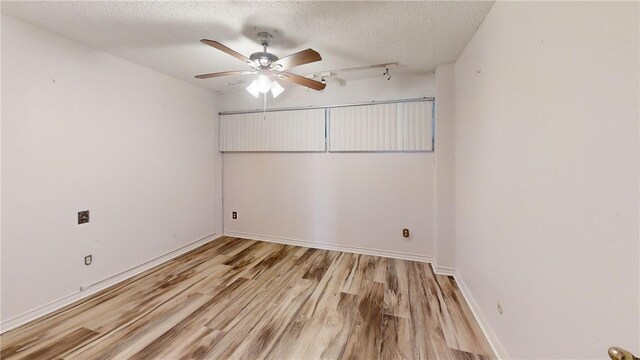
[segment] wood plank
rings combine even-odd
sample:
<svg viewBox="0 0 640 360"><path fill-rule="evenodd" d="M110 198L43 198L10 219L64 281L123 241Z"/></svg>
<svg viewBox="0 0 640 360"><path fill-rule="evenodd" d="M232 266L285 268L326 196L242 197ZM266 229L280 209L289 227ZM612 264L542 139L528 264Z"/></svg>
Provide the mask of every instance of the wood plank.
<svg viewBox="0 0 640 360"><path fill-rule="evenodd" d="M360 293L360 288L363 280L363 273L361 263L363 260L364 255L356 254L349 254L349 273L345 279L341 290L342 292L349 293L357 295Z"/></svg>
<svg viewBox="0 0 640 360"><path fill-rule="evenodd" d="M431 308L435 311L437 311L437 317L444 336L445 341L449 349L456 349L465 348L464 344L469 342L469 340L473 341L473 339L465 339L464 337L458 336L456 326L452 318L450 310L456 310L448 308L450 304L445 299L441 287L435 279L435 276L430 266L426 274L427 283L426 285L430 291Z"/></svg>
<svg viewBox="0 0 640 360"><path fill-rule="evenodd" d="M266 359L273 360L290 359L290 353L298 343L297 339L299 338L306 323L307 317L299 312L298 312L289 323L283 332L272 347L266 357Z"/></svg>
<svg viewBox="0 0 640 360"><path fill-rule="evenodd" d="M372 263L373 271L365 275L365 280L370 280L376 282L385 283L386 279L387 267L388 262L395 259L382 258L384 257L370 256L370 262Z"/></svg>
<svg viewBox="0 0 640 360"><path fill-rule="evenodd" d="M240 347L242 341L263 318L272 309L283 303L291 302L288 298L292 292L298 297L304 300L308 299L308 295L297 294L295 290L306 291L312 291L316 286L316 282L300 279L300 271L294 267L279 278L278 284L268 284L259 292L253 297L255 301L248 303L240 312L236 312L236 317L221 325L213 322L207 323L207 327L214 327L226 333L217 346L205 355L209 358L227 358ZM294 306L292 317L296 314L297 307Z"/></svg>
<svg viewBox="0 0 640 360"><path fill-rule="evenodd" d="M384 292L384 285L378 282L364 281L362 288L362 294L358 306L351 332L346 345L345 350L341 358L349 360L352 359L379 359L382 341L381 327L383 314Z"/></svg>
<svg viewBox="0 0 640 360"><path fill-rule="evenodd" d="M452 354L452 359L459 360L484 360L488 359L488 358L482 355L480 355L463 351L457 350L450 350Z"/></svg>
<svg viewBox="0 0 640 360"><path fill-rule="evenodd" d="M204 327L204 323L208 320L207 314L211 313L213 305L225 300L233 299L240 295L235 292L242 292L242 290L238 291L238 289L247 289L251 287L247 285L250 281L242 278L237 280L226 289L222 291L200 306L196 310L191 312L180 321L150 342L143 348L131 356L131 359L153 359L157 357L159 353L172 346L179 337L181 332L186 328L196 322L195 328Z"/></svg>
<svg viewBox="0 0 640 360"><path fill-rule="evenodd" d="M234 255L223 264L230 267L230 268L214 277L208 282L201 287L198 291L205 294L215 294L225 287L242 277L249 278L253 267L257 266L262 260L270 254L272 244L264 243L259 243L245 248Z"/></svg>
<svg viewBox="0 0 640 360"><path fill-rule="evenodd" d="M263 273L266 278L262 281L250 281L254 285L247 288L245 292L239 297L227 303L221 302L214 305L214 316L204 325L210 328L219 330L226 333L245 317L249 310L258 306L261 304L261 299L267 299L273 295L273 291L286 286L291 280L300 278L299 273L305 270L294 265L292 257L287 260L278 263ZM268 274L275 275L273 276L265 276Z"/></svg>
<svg viewBox="0 0 640 360"><path fill-rule="evenodd" d="M258 321L251 321L256 324L242 338L237 347L230 347L217 358L242 359L252 360L264 358L269 352L273 345L284 331L289 322L296 316L298 311L311 294L317 284L313 281L305 280L298 280L291 288L286 290L284 300L277 302L272 302L263 313ZM233 336L232 329L229 335Z"/></svg>
<svg viewBox="0 0 640 360"><path fill-rule="evenodd" d="M5 359L19 357L22 359L30 359L53 358L81 344L86 341L99 335L98 333L85 328L80 328L61 337L56 341L51 343L29 343L28 346L15 345L4 347L0 353L0 358Z"/></svg>
<svg viewBox="0 0 640 360"><path fill-rule="evenodd" d="M388 259L385 283L384 312L386 315L390 315L407 319L411 316L409 305L409 290L408 279L409 277L406 265L406 261L395 259Z"/></svg>
<svg viewBox="0 0 640 360"><path fill-rule="evenodd" d="M289 246L277 244L272 244L272 245L268 254L252 267L248 269L242 273L242 277L253 279L259 277L263 272L267 271L286 259L293 256L292 254L294 250Z"/></svg>
<svg viewBox="0 0 640 360"><path fill-rule="evenodd" d="M382 328L383 338L381 346L381 351L380 358L387 360L406 360L413 359L413 344L415 340L412 327L411 320L408 318L402 318L388 315L384 315Z"/></svg>
<svg viewBox="0 0 640 360"><path fill-rule="evenodd" d="M303 315L309 318L316 316L316 313L322 310L321 304L324 299L328 299L337 294L340 285L340 281L331 281L337 278L333 276L335 271L339 268L342 261L339 260L342 254L334 253L330 255L331 259L331 263L329 267L322 272L326 275L321 278L315 290L306 303L301 311ZM326 261L326 257L324 253L321 256L322 261ZM324 268L324 264L320 266ZM305 274L309 273L308 270Z"/></svg>
<svg viewBox="0 0 640 360"><path fill-rule="evenodd" d="M299 340L307 335L306 331L303 331L310 319L313 319L318 310L319 300L323 298L326 293L328 298L332 292L331 289L327 292L330 277L324 277L322 281L315 287L314 291L290 322L281 335L274 343L270 351L266 354L266 358L271 359L277 359L292 358L292 353L295 349L297 345L304 342ZM323 259L324 253L315 249L310 249L303 253L301 257L296 260L295 265L298 269L298 274L301 276L306 273L308 268L312 266L316 259ZM335 261L325 274L333 274L338 265L342 261ZM337 256L338 260L343 258L343 256Z"/></svg>
<svg viewBox="0 0 640 360"><path fill-rule="evenodd" d="M407 262L407 266L409 270L409 300L412 324L415 336L415 345L414 358L421 359L446 359L450 358L450 354L441 325L441 323L438 300L433 288L429 287L428 275L431 271L428 264L413 262Z"/></svg>
<svg viewBox="0 0 640 360"><path fill-rule="evenodd" d="M98 359L128 358L157 338L163 333L181 321L186 316L194 311L209 299L206 295L195 294L175 297L159 306L153 312L134 322L115 331L110 332L96 341L72 353L65 356L65 358Z"/></svg>
<svg viewBox="0 0 640 360"><path fill-rule="evenodd" d="M350 324L355 314L355 303L357 296L352 295L348 297L339 291L349 271L347 254L343 253L334 261L309 298L300 311L300 315L296 321L301 325L301 329L293 328L295 333L286 333L277 343L274 350L269 356L286 356L292 358L321 358L332 353L341 353L349 333ZM344 299L352 299L351 308L348 315L344 306L350 303ZM347 329L341 333L344 324Z"/></svg>
<svg viewBox="0 0 640 360"><path fill-rule="evenodd" d="M243 268L249 263L254 260L256 256L262 252L260 251L268 247L270 245L262 242L254 242L249 246L243 249L229 258L223 265L229 265L235 269L239 268Z"/></svg>
<svg viewBox="0 0 640 360"><path fill-rule="evenodd" d="M309 352L311 358L328 359L338 359L342 357L352 328L356 312L355 310L358 302L358 296L353 294L341 293L337 294L338 301L334 311L333 307L325 319L318 333L318 338L311 344L315 344Z"/></svg>
<svg viewBox="0 0 640 360"><path fill-rule="evenodd" d="M203 327L190 326L187 331L185 331L181 338L175 341L175 346L167 346L158 354L157 359L178 359L183 360L200 359L217 344L224 334L223 332Z"/></svg>
<svg viewBox="0 0 640 360"><path fill-rule="evenodd" d="M447 305L448 312L450 312L453 331L449 336L455 339L456 346L450 346L450 348L474 354L486 356L492 355L492 350L479 325L473 316L459 289L456 285L453 277L442 275L435 275L436 281L442 292L442 299Z"/></svg>
<svg viewBox="0 0 640 360"><path fill-rule="evenodd" d="M21 358L25 360L33 360L56 357L72 349L90 339L99 335L98 333L85 328L79 328L79 329L63 337L59 340L52 344L42 348Z"/></svg>
<svg viewBox="0 0 640 360"><path fill-rule="evenodd" d="M322 256L314 260L311 264L305 273L302 278L316 281L320 281L325 275L327 271L337 257L338 253L331 251L322 251Z"/></svg>

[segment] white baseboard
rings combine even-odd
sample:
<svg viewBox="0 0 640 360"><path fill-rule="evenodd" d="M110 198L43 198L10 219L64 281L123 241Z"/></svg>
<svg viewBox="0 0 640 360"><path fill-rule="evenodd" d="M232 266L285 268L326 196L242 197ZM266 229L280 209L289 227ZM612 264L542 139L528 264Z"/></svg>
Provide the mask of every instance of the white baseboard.
<svg viewBox="0 0 640 360"><path fill-rule="evenodd" d="M489 343L497 359L509 359L510 357L492 329L481 311L477 303L471 294L462 277L456 270L455 273L454 278L472 312Z"/></svg>
<svg viewBox="0 0 640 360"><path fill-rule="evenodd" d="M0 323L0 334L53 312L72 303L87 297L125 280L163 263L179 256L200 246L212 241L222 236L221 234L214 233L162 255L135 267L110 277L91 285L80 291L71 294L42 306L28 311L18 316Z"/></svg>
<svg viewBox="0 0 640 360"><path fill-rule="evenodd" d="M227 236L263 241L298 246L320 249L329 250L368 255L422 262L431 263L433 259L428 255L419 255L401 252L377 249L335 244L319 243L309 241L265 235L246 233L229 231L225 231L223 235Z"/></svg>
<svg viewBox="0 0 640 360"><path fill-rule="evenodd" d="M440 266L436 264L432 264L434 273L442 275L451 276L455 276L455 269L450 267Z"/></svg>

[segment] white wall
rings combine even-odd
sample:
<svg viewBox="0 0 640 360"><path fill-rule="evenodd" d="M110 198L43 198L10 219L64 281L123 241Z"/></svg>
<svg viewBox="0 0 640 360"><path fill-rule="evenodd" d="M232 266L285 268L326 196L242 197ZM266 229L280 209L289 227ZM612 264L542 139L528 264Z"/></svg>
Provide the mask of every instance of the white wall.
<svg viewBox="0 0 640 360"><path fill-rule="evenodd" d="M216 219L216 172L216 97L214 93L67 40L9 17L2 16L2 269L2 319L4 323L36 308L77 293L80 288L114 275L219 231L222 221ZM91 222L78 226L76 212L90 209ZM83 260L87 254L93 254L93 264L85 267Z"/></svg>
<svg viewBox="0 0 640 360"><path fill-rule="evenodd" d="M608 346L618 345L640 354L639 232L639 70L639 2L497 2L455 64L456 114L456 266L485 319L510 356L516 358L605 358ZM504 306L504 316L495 311L497 300Z"/></svg>
<svg viewBox="0 0 640 360"><path fill-rule="evenodd" d="M357 251L377 250L391 256L407 256L422 259L431 259L435 227L434 222L434 158L432 153L260 153L223 153L224 199L224 231L235 235L310 242L319 247L350 247ZM343 86L330 83L323 92L307 91L300 88L290 88L269 107L280 107L334 104L434 96L435 84L433 74L415 77L394 76L389 82L381 78L354 80ZM220 108L227 110L257 109L263 104L244 91L221 95ZM408 239L402 238L402 228L409 228L412 236ZM231 211L238 211L238 220L231 219Z"/></svg>
<svg viewBox="0 0 640 360"><path fill-rule="evenodd" d="M282 238L274 240L294 240L311 242L318 246L341 246L354 247L361 251L380 250L400 256L406 254L425 257L431 255L433 225L433 171L430 153L384 153L372 154L350 153L224 153L224 215L225 233ZM402 237L402 228L409 228L412 236L407 239ZM238 211L238 220L231 219L231 211Z"/></svg>
<svg viewBox="0 0 640 360"><path fill-rule="evenodd" d="M455 265L455 135L455 102L454 79L454 64L441 64L436 67L436 112L437 126L435 140L435 160L436 164L435 189L435 217L436 231L434 251L434 262L437 271L444 273L453 273Z"/></svg>

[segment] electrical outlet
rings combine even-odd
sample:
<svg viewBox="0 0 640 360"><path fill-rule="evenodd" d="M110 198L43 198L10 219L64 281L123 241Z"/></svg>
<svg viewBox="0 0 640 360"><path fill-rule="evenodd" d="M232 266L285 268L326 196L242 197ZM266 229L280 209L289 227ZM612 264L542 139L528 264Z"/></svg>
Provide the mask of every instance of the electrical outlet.
<svg viewBox="0 0 640 360"><path fill-rule="evenodd" d="M78 224L82 224L90 222L89 221L89 210L85 210L87 211L82 211L78 212Z"/></svg>
<svg viewBox="0 0 640 360"><path fill-rule="evenodd" d="M92 260L92 255L87 255L89 256L85 256L84 261L85 265L89 266L90 264L91 266Z"/></svg>
<svg viewBox="0 0 640 360"><path fill-rule="evenodd" d="M409 229L405 229L407 228L403 229L402 233L403 235L403 237L408 238L410 235Z"/></svg>
<svg viewBox="0 0 640 360"><path fill-rule="evenodd" d="M498 313L502 315L503 313L503 308L500 302L497 302L497 309Z"/></svg>
<svg viewBox="0 0 640 360"><path fill-rule="evenodd" d="M235 212L232 212L232 219L237 219L237 212L233 211Z"/></svg>

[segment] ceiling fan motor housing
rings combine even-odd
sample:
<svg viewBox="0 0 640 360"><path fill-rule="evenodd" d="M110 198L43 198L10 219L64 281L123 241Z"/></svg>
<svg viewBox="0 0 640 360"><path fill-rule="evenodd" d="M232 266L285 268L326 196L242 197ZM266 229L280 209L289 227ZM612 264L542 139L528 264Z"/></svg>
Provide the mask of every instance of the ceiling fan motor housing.
<svg viewBox="0 0 640 360"><path fill-rule="evenodd" d="M268 68L272 63L277 61L279 58L273 54L267 52L267 48L272 40L272 35L267 32L259 32L258 35L258 39L263 47L263 52L258 52L251 54L250 59L262 68Z"/></svg>
<svg viewBox="0 0 640 360"><path fill-rule="evenodd" d="M250 58L251 60L262 68L267 68L269 67L271 63L276 62L279 58L273 54L266 52L258 52L251 54Z"/></svg>

